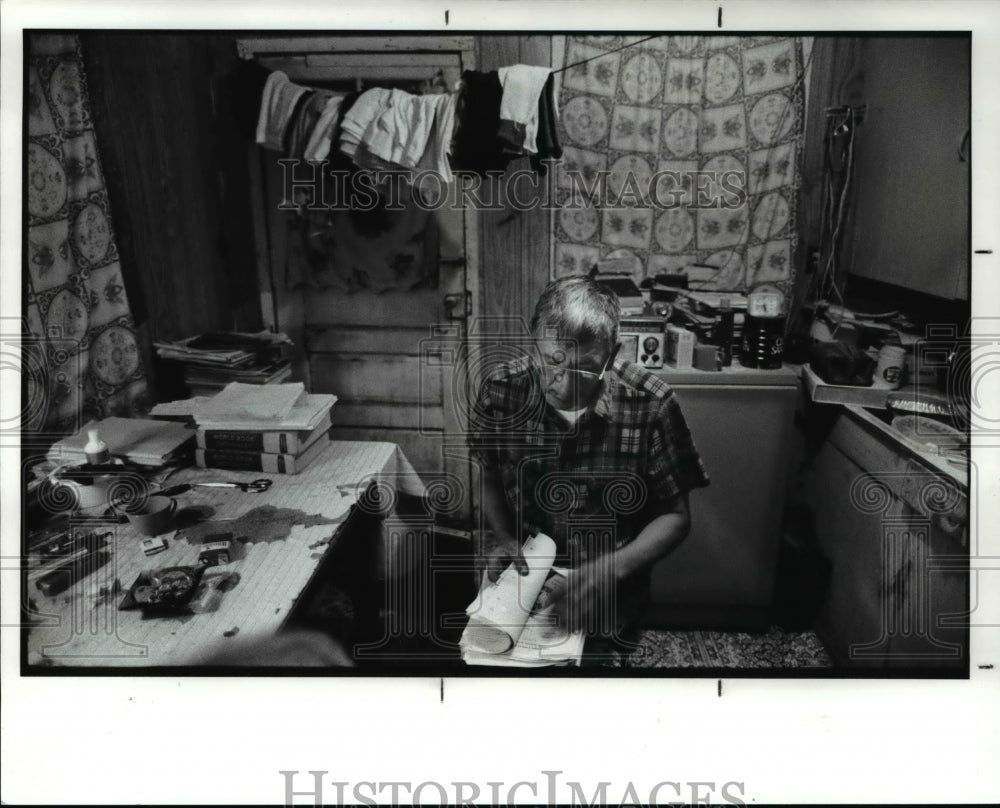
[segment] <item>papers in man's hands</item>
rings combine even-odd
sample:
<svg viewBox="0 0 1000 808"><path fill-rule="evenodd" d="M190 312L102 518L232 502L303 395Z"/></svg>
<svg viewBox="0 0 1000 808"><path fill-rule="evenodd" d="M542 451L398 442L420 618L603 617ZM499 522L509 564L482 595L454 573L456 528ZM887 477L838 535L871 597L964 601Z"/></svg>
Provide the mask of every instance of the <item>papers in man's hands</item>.
<svg viewBox="0 0 1000 808"><path fill-rule="evenodd" d="M492 585L484 576L484 586L466 611L470 618L460 642L463 660L468 664L522 667L579 664L585 639L583 632L569 632L553 612L554 606L548 603L548 595L566 572L552 566L556 550L555 543L547 536L540 534L525 542L522 551L530 572L522 577L511 564Z"/></svg>

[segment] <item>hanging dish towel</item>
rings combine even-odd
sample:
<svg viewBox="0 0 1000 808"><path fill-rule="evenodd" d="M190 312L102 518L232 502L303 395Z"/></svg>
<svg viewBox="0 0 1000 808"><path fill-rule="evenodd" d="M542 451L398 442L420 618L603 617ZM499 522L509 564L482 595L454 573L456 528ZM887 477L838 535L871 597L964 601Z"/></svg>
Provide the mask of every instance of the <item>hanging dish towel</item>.
<svg viewBox="0 0 1000 808"><path fill-rule="evenodd" d="M277 151L283 150L285 134L298 102L309 89L293 83L283 71L274 71L268 78L265 84L262 96L256 134L256 142L265 148Z"/></svg>
<svg viewBox="0 0 1000 808"><path fill-rule="evenodd" d="M500 105L500 125L498 135L518 153L534 154L538 151L536 143L538 124L539 101L547 81L552 72L551 68L519 64L501 68L497 71L503 90Z"/></svg>

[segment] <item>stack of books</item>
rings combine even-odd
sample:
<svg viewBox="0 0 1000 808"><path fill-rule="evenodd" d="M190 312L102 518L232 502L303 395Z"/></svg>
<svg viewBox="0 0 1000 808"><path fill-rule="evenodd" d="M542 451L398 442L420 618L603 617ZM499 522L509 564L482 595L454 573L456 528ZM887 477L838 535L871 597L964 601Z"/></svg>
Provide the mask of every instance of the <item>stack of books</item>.
<svg viewBox="0 0 1000 808"><path fill-rule="evenodd" d="M337 399L334 395L304 393L302 384L285 384L261 389L239 384L232 384L210 401L191 399L198 403L191 414L196 424L195 460L198 467L286 474L297 474L309 464L329 443L332 426L332 408Z"/></svg>
<svg viewBox="0 0 1000 808"><path fill-rule="evenodd" d="M179 364L186 384L192 395L204 395L218 392L231 382L262 385L279 383L291 377L291 367L286 352L290 342L286 335L264 331L256 334L236 332L214 332L200 335L175 342L154 342L159 357Z"/></svg>

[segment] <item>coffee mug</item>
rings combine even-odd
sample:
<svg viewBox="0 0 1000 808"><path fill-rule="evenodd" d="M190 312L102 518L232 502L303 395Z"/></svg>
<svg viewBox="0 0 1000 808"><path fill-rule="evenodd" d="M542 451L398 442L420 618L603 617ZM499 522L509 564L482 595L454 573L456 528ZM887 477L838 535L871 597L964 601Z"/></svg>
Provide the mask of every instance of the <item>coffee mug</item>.
<svg viewBox="0 0 1000 808"><path fill-rule="evenodd" d="M153 496L148 498L142 506L128 514L129 523L140 533L149 536L155 536L167 530L177 506L177 500L171 498L159 496Z"/></svg>

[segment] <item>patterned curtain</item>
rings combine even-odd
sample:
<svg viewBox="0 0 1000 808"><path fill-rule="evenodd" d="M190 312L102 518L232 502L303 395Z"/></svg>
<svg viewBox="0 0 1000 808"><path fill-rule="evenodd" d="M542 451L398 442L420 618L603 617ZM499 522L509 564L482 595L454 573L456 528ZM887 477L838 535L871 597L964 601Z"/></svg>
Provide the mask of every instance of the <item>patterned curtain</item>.
<svg viewBox="0 0 1000 808"><path fill-rule="evenodd" d="M645 37L567 36L559 101L561 139L565 152L556 183L559 203L555 231L555 277L586 272L601 258L628 258L635 280L700 264L689 273L693 288L743 290L755 282L772 281L789 290L792 282L799 149L803 128L804 90L801 42L797 38L749 37L662 36L616 51ZM571 185L569 172L576 172L588 186L605 171L612 201L624 190L656 191L644 201L631 192L616 204L591 204Z"/></svg>
<svg viewBox="0 0 1000 808"><path fill-rule="evenodd" d="M24 277L25 354L23 361L26 391L25 431L58 434L76 430L89 419L136 413L146 406L147 386L115 241L109 202L98 155L79 40L77 36L35 35L29 40L26 163L27 250Z"/></svg>

